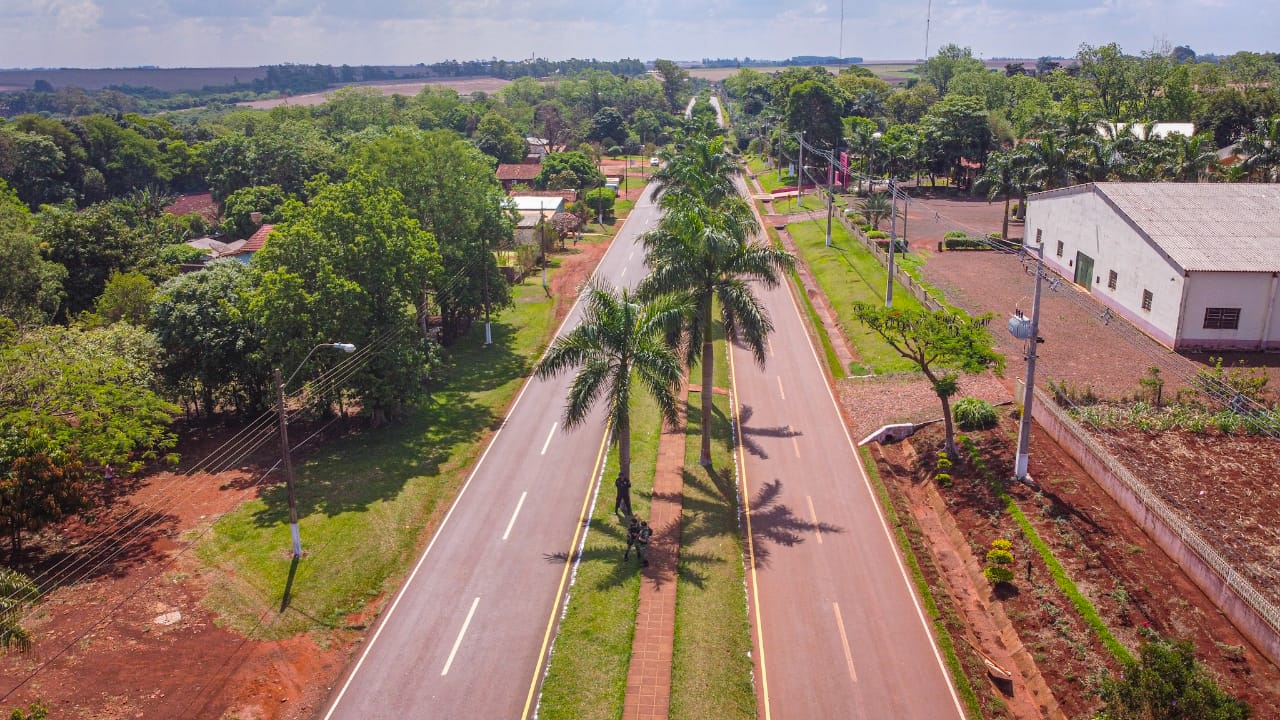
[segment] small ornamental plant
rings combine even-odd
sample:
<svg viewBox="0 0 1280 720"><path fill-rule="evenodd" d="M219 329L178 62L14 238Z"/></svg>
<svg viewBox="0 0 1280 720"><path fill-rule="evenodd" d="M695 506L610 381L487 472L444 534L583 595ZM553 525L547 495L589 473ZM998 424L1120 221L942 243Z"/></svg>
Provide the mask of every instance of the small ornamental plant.
<svg viewBox="0 0 1280 720"><path fill-rule="evenodd" d="M952 468L953 463L944 451L940 451L937 456L936 467L936 471L934 477L935 481L942 487L951 487L952 475L948 472Z"/></svg>
<svg viewBox="0 0 1280 720"><path fill-rule="evenodd" d="M1012 568L1014 557L1012 553L1012 543L1005 539L1001 538L993 540L986 556L986 566L983 571L984 577L994 586L1003 583L1012 583L1014 576Z"/></svg>

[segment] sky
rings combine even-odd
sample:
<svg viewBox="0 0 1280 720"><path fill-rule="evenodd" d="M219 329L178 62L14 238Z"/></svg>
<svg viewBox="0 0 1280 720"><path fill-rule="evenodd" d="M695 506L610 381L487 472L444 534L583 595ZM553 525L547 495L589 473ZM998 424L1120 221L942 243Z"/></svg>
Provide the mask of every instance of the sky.
<svg viewBox="0 0 1280 720"><path fill-rule="evenodd" d="M929 53L947 42L967 46L980 58L1074 55L1081 44L1118 43L1131 54L1164 46L1188 45L1197 52L1280 51L1280 4L1272 0L872 0L545 0L0 0L0 67L184 67L251 66L282 63L397 64L494 58L622 58L696 60L706 57L781 59L795 55L846 55L878 61L924 57L926 15L930 16Z"/></svg>

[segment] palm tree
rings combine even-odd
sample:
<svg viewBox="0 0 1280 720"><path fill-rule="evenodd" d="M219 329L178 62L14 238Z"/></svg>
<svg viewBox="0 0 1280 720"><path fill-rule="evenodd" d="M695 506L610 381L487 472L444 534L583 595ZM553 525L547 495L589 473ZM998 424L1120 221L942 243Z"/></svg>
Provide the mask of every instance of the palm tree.
<svg viewBox="0 0 1280 720"><path fill-rule="evenodd" d="M656 228L642 235L647 264L653 271L640 287L640 294L648 299L670 294L683 298L689 311L682 319L680 328L687 339L685 360L690 367L701 362L703 390L701 394L702 439L700 464L711 466L710 451L714 354L713 335L713 308L719 303L719 322L727 340L745 343L761 366L765 361L765 338L774 328L768 314L748 283L755 280L770 288L777 286L780 273L793 267L794 259L789 253L750 239L760 230L749 206L739 197L727 198L717 209L697 202L674 202Z"/></svg>
<svg viewBox="0 0 1280 720"><path fill-rule="evenodd" d="M1035 141L1024 143L1018 147L1018 152L1022 154L1028 167L1028 181L1046 190L1071 185L1078 163L1067 143L1052 132L1042 132Z"/></svg>
<svg viewBox="0 0 1280 720"><path fill-rule="evenodd" d="M874 193L863 199L860 203L860 209L862 214L878 229L879 225L879 221L890 214L892 210L891 202L887 194L883 193Z"/></svg>
<svg viewBox="0 0 1280 720"><path fill-rule="evenodd" d="M594 281L586 292L584 321L573 330L555 341L535 369L535 374L544 380L571 368L580 368L570 388L564 416L565 428L572 428L582 423L598 399L605 395L609 404L608 429L619 448L620 471L629 481L631 456L630 431L630 404L634 379L654 398L665 421L674 427L678 422L676 391L682 377L681 364L676 351L664 342L663 331L677 322L684 311L679 297L670 296L642 305L632 293L624 288L619 291L601 281Z"/></svg>
<svg viewBox="0 0 1280 720"><path fill-rule="evenodd" d="M1245 166L1251 172L1258 172L1263 179L1269 182L1280 182L1280 114L1269 118L1257 118L1253 132L1247 134L1241 141L1241 149L1246 155Z"/></svg>
<svg viewBox="0 0 1280 720"><path fill-rule="evenodd" d="M1201 133L1191 137L1176 133L1169 136L1166 141L1167 152L1162 174L1169 179L1178 182L1201 182L1206 179L1212 166L1217 163L1217 154L1210 135Z"/></svg>
<svg viewBox="0 0 1280 720"><path fill-rule="evenodd" d="M699 199L714 208L726 200L737 196L737 190L734 180L742 171L734 156L727 151L724 138L717 136L698 136L681 143L675 143L676 149L662 151L663 166L651 176L655 186L650 197L665 206L689 196Z"/></svg>
<svg viewBox="0 0 1280 720"><path fill-rule="evenodd" d="M7 650L12 647L24 652L31 647L31 636L19 623L25 608L31 604L39 594L38 588L29 578L22 574L7 568L0 568L0 649Z"/></svg>
<svg viewBox="0 0 1280 720"><path fill-rule="evenodd" d="M996 152L989 155L982 175L975 181L974 190L979 193L986 193L989 203L1002 195L1004 199L1004 208L1001 240L1007 241L1011 198L1016 195L1020 197L1025 191L1024 157L1012 152Z"/></svg>

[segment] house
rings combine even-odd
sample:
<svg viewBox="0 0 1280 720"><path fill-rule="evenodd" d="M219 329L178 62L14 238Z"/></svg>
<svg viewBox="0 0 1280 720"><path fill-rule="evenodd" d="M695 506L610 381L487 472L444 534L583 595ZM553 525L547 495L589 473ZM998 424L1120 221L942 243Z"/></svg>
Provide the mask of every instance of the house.
<svg viewBox="0 0 1280 720"><path fill-rule="evenodd" d="M544 220L549 222L556 214L564 211L565 206L563 198L558 196L526 196L522 195L509 198L509 202L520 216L514 232L514 245L539 244L541 239L538 233L539 223Z"/></svg>
<svg viewBox="0 0 1280 720"><path fill-rule="evenodd" d="M232 241L228 243L211 236L207 236L188 240L185 244L193 248L204 251L210 260L233 255L239 251L247 241L243 240Z"/></svg>
<svg viewBox="0 0 1280 720"><path fill-rule="evenodd" d="M242 246L234 253L234 257L239 261L243 263L249 263L254 253L262 249L266 242L268 237L274 231L274 225L270 224L262 224L254 233L251 237L244 241Z"/></svg>
<svg viewBox="0 0 1280 720"><path fill-rule="evenodd" d="M550 140L531 136L524 138L528 149L525 160L537 163L541 161L541 158L551 152Z"/></svg>
<svg viewBox="0 0 1280 720"><path fill-rule="evenodd" d="M497 166L496 172L497 178L505 191L510 192L514 186L519 185L532 186L534 180L541 170L541 165L536 163L502 163Z"/></svg>
<svg viewBox="0 0 1280 720"><path fill-rule="evenodd" d="M1280 348L1280 197L1280 185L1233 183L1087 183L1033 194L1027 198L1026 237L1044 243L1045 264L1161 343L1173 349L1260 350Z"/></svg>

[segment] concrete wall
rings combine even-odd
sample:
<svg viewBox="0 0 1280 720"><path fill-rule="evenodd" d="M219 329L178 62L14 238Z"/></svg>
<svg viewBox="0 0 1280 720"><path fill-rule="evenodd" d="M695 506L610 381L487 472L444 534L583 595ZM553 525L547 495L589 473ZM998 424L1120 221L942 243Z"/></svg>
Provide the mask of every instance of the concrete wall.
<svg viewBox="0 0 1280 720"><path fill-rule="evenodd" d="M1178 348L1232 349L1252 350L1280 347L1280 313L1275 310L1277 285L1275 273L1253 273L1191 272L1189 280L1182 330L1177 344ZM1235 329L1204 329L1205 310L1210 307L1219 308L1240 308L1239 328Z"/></svg>
<svg viewBox="0 0 1280 720"><path fill-rule="evenodd" d="M1245 637L1273 663L1280 664L1280 610L1237 573L1196 533L1142 483L1100 446L1044 393L1037 390L1033 418L1059 445L1071 455L1169 556L1174 559Z"/></svg>

